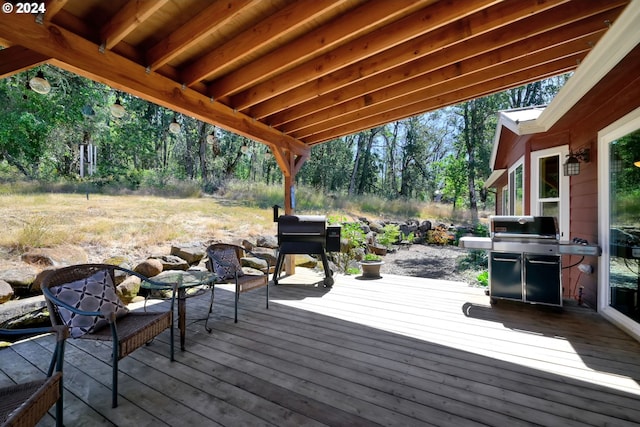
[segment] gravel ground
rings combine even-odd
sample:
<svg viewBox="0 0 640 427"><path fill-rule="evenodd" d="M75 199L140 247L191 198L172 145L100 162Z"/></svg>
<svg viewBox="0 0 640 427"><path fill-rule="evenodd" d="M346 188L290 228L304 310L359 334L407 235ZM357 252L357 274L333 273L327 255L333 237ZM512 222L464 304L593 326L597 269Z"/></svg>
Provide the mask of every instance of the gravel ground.
<svg viewBox="0 0 640 427"><path fill-rule="evenodd" d="M459 271L458 266L459 259L464 258L467 254L467 250L453 246L444 246L415 244L404 248L400 248L384 256L384 263L381 268L381 274L385 273L418 277L448 280L465 282L471 284L476 284L475 278L480 271L470 270Z"/></svg>

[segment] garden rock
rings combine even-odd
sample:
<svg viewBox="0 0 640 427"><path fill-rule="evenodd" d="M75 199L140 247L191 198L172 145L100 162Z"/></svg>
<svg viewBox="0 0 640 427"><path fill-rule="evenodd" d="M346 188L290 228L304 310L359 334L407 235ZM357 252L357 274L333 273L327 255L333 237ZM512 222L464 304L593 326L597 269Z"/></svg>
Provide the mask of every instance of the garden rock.
<svg viewBox="0 0 640 427"><path fill-rule="evenodd" d="M163 266L161 262L157 259L150 258L137 265L134 269L134 271L143 275L147 277L151 277L155 276L159 274L163 271Z"/></svg>
<svg viewBox="0 0 640 427"><path fill-rule="evenodd" d="M18 293L26 293L35 279L38 272L33 266L25 266L23 267L12 268L0 272L0 280L4 280L12 286L15 292L17 290L22 290Z"/></svg>
<svg viewBox="0 0 640 427"><path fill-rule="evenodd" d="M0 280L0 304L4 303L8 301L13 297L14 293L13 289L9 283L3 280Z"/></svg>
<svg viewBox="0 0 640 427"><path fill-rule="evenodd" d="M241 265L244 267L248 267L259 270L262 270L267 268L267 261L263 259L256 257L244 257L242 258L241 259Z"/></svg>
<svg viewBox="0 0 640 427"><path fill-rule="evenodd" d="M191 246L172 246L170 254L181 258L185 260L189 265L193 265L197 264L201 261L205 254L205 249L201 246L197 246L193 245Z"/></svg>
<svg viewBox="0 0 640 427"><path fill-rule="evenodd" d="M50 266L59 267L78 264L87 263L88 261L88 256L86 252L82 247L68 245L55 248L39 248L31 250L21 256L22 261L28 264L44 266Z"/></svg>
<svg viewBox="0 0 640 427"><path fill-rule="evenodd" d="M297 266L310 268L314 268L317 266L318 262L316 259L309 255L303 254L298 254L296 255L295 256L295 265Z"/></svg>
<svg viewBox="0 0 640 427"><path fill-rule="evenodd" d="M268 248L272 249L276 249L278 248L278 244L277 237L275 236L268 235L266 236L262 236L258 237L256 242L256 246Z"/></svg>
<svg viewBox="0 0 640 427"><path fill-rule="evenodd" d="M162 255L164 256L154 257L161 262L163 267L162 269L163 271L170 270L181 270L186 271L189 267L189 263L185 260L177 256L173 255Z"/></svg>
<svg viewBox="0 0 640 427"><path fill-rule="evenodd" d="M140 277L134 276L129 276L121 283L116 287L116 292L125 305L130 304L138 294L140 289L141 281Z"/></svg>

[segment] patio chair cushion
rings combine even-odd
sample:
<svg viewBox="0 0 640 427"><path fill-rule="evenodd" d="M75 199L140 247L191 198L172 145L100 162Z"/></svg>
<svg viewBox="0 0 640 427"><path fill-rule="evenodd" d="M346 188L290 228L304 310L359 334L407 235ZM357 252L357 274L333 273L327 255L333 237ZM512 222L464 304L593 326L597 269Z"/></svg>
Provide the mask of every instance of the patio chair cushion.
<svg viewBox="0 0 640 427"><path fill-rule="evenodd" d="M107 270L103 270L83 279L57 286L51 287L53 295L66 303L83 311L110 313L115 312L116 319L125 315L129 312L117 295L111 276ZM108 320L98 316L87 316L74 313L61 306L58 307L61 320L69 327L71 336L77 338L87 333L91 333L109 324Z"/></svg>
<svg viewBox="0 0 640 427"><path fill-rule="evenodd" d="M235 279L235 273L237 273L238 277L243 276L244 273L238 259L238 256L234 248L225 248L223 249L216 249L214 252L215 256L219 259L221 263L217 262L212 259L214 266L215 272L221 280Z"/></svg>

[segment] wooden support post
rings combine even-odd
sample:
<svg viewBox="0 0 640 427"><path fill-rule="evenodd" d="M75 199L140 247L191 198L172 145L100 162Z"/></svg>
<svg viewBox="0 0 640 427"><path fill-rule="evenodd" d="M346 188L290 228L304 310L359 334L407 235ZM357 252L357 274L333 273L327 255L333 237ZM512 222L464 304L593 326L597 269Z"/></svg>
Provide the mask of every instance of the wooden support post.
<svg viewBox="0 0 640 427"><path fill-rule="evenodd" d="M284 204L285 214L289 215L293 215L295 211L295 177L300 168L309 157L310 152L306 150L303 154L297 155L291 151L276 147L272 147L274 156L284 175ZM287 275L291 275L295 273L295 260L293 256L287 256L284 263L284 268Z"/></svg>

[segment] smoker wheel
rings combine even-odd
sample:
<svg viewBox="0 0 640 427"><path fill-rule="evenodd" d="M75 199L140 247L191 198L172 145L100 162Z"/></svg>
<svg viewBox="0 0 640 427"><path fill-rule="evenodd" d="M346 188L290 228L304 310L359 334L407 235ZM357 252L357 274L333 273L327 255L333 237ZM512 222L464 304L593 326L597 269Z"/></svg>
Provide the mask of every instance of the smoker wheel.
<svg viewBox="0 0 640 427"><path fill-rule="evenodd" d="M333 286L334 282L334 281L333 277L325 277L324 282L324 286L329 288Z"/></svg>

